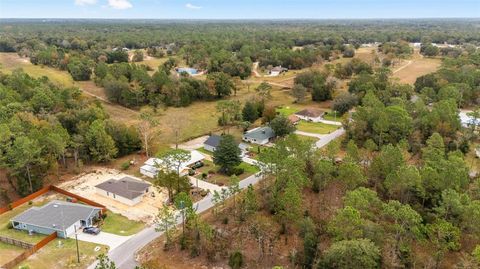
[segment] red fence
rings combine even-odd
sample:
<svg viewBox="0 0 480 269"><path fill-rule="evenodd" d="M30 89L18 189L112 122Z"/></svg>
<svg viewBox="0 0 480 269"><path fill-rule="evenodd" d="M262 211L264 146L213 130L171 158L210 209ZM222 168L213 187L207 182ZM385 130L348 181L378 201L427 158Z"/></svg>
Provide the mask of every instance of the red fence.
<svg viewBox="0 0 480 269"><path fill-rule="evenodd" d="M41 189L36 192L29 195L16 201L11 203L6 207L0 208L0 214L2 214L8 211L32 200L48 192L48 191L52 191L74 198L87 204L92 206L99 207L100 207L102 211L102 215L106 213L106 207L103 205L83 197L67 191L52 185L50 185Z"/></svg>
<svg viewBox="0 0 480 269"><path fill-rule="evenodd" d="M50 186L47 186L29 195L11 203L6 207L0 208L0 214L2 214L25 203L30 201L50 191Z"/></svg>

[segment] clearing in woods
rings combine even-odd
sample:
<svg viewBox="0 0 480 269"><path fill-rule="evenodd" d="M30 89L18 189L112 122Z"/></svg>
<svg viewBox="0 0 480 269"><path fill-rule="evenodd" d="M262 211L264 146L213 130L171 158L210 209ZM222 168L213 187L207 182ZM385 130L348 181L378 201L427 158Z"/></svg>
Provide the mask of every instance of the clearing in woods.
<svg viewBox="0 0 480 269"><path fill-rule="evenodd" d="M439 68L441 64L441 60L437 58L427 58L420 55L418 50L415 50L415 52L411 59L407 60L404 64L396 68L392 71L393 77L398 78L401 83L405 83L413 85L418 77L434 72Z"/></svg>

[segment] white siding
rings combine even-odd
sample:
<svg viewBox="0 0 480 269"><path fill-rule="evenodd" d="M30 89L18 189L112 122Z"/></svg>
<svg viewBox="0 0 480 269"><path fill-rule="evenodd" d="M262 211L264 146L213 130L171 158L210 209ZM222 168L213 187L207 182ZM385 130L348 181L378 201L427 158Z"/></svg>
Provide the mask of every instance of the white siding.
<svg viewBox="0 0 480 269"><path fill-rule="evenodd" d="M217 149L216 148L210 145L208 145L204 144L204 149L208 151L213 152Z"/></svg>
<svg viewBox="0 0 480 269"><path fill-rule="evenodd" d="M320 117L316 117L316 118L304 116L295 114L297 117L306 121L316 122L320 122L322 119L321 115Z"/></svg>
<svg viewBox="0 0 480 269"><path fill-rule="evenodd" d="M155 178L156 174L156 173L149 171L145 169L140 168L140 172L141 174L151 178Z"/></svg>
<svg viewBox="0 0 480 269"><path fill-rule="evenodd" d="M133 206L139 203L142 199L144 194L133 199L128 199L124 197L114 194L98 188L96 188L96 192L101 195L120 202L127 205L132 206Z"/></svg>

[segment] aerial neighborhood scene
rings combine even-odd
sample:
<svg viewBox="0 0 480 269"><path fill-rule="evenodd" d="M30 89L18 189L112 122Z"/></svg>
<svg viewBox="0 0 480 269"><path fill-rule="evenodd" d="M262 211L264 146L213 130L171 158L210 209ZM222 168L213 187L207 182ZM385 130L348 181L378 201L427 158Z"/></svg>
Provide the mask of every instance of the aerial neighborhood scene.
<svg viewBox="0 0 480 269"><path fill-rule="evenodd" d="M0 0L0 269L238 269L242 268L295 269L480 269L480 0L360 0L232 1L210 0L175 1L153 0Z"/></svg>

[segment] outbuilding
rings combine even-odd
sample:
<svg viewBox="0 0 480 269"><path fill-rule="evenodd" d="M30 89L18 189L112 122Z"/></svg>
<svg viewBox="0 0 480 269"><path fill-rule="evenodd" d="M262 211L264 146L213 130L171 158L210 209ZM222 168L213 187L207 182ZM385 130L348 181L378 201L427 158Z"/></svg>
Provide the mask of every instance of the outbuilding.
<svg viewBox="0 0 480 269"><path fill-rule="evenodd" d="M22 213L11 219L12 227L19 230L24 230L30 233L35 233L49 235L56 232L58 237L65 238L75 233L75 229L79 230L83 227L89 227L93 225L97 219L101 218L101 208L82 204L54 200L41 207L32 207Z"/></svg>
<svg viewBox="0 0 480 269"><path fill-rule="evenodd" d="M149 192L151 184L129 177L124 177L120 179L111 179L99 184L95 186L97 194L113 199L129 206L133 206L141 202L145 194Z"/></svg>

